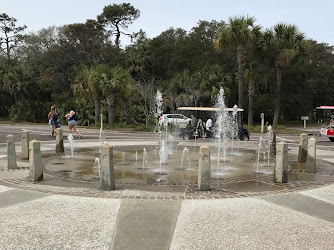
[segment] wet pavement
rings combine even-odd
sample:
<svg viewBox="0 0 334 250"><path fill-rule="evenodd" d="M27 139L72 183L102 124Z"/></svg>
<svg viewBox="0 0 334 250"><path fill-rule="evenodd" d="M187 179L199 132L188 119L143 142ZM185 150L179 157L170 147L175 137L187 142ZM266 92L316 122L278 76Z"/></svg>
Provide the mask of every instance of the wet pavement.
<svg viewBox="0 0 334 250"><path fill-rule="evenodd" d="M98 181L85 173L74 175L65 171L68 167L60 161L56 161L52 152L55 148L54 143L48 139L42 142L44 173L44 181L34 183L29 180L28 161L18 160L19 170L5 171L6 157L0 158L0 249L269 249L332 249L334 244L334 159L333 146L320 138L317 154L319 166L315 175L306 173L303 166L295 162L299 137L288 135L278 136L289 143L289 183L279 184L272 182L272 173L251 173L243 177L233 178L223 175L212 178L212 190L208 192L199 192L195 181L185 178L181 181L163 182L128 180L116 181L116 191L100 191ZM113 132L109 135L111 144L120 147L139 144L154 147L157 137L149 133L130 134ZM98 147L98 131L85 131L92 139L85 138L76 144L79 148ZM242 149L256 149L259 134L253 136L249 142L239 142L238 147ZM180 147L192 145L193 141L185 142L176 138ZM0 126L0 133L7 133L9 128ZM3 143L0 149L0 154L6 155ZM17 154L20 155L20 146L17 142ZM17 133L17 138L22 128L15 128ZM200 141L211 146L211 141ZM65 148L69 146L65 140ZM39 135L42 140L45 135ZM43 127L41 131L48 131ZM230 171L235 171L231 166Z"/></svg>

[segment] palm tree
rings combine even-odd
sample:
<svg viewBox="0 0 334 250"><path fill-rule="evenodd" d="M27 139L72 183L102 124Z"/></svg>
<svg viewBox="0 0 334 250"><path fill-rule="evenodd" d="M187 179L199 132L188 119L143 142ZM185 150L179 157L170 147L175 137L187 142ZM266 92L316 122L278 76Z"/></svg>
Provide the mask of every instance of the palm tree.
<svg viewBox="0 0 334 250"><path fill-rule="evenodd" d="M217 39L215 42L215 47L220 50L225 47L232 47L237 49L237 56L236 56L238 67L238 71L236 75L238 82L238 92L239 96L238 103L239 108L243 108L243 90L244 70L243 70L247 48L251 43L257 37L260 32L261 27L255 24L255 18L253 17L235 16L237 17L229 18L229 22L222 30L219 34ZM241 112L239 112L239 126L243 126L242 116Z"/></svg>
<svg viewBox="0 0 334 250"><path fill-rule="evenodd" d="M249 99L248 110L248 127L253 126L253 109L254 99L256 87L259 82L264 80L264 74L265 73L261 72L261 68L258 62L257 61L253 61L245 67L245 82L248 83L248 95Z"/></svg>
<svg viewBox="0 0 334 250"><path fill-rule="evenodd" d="M95 64L97 65L93 65L89 70L86 66L80 66L77 71L78 71L77 77L75 79L76 84L74 86L74 93L89 94L93 95L94 99L95 109L95 124L97 124L98 123L100 118L101 102L102 89L101 88L101 76L103 72L105 72L106 68L110 68L106 65L102 64Z"/></svg>
<svg viewBox="0 0 334 250"><path fill-rule="evenodd" d="M107 69L101 76L102 89L105 96L107 100L108 108L108 125L112 127L114 123L114 109L117 98L122 98L129 96L131 91L132 78L128 71L118 66Z"/></svg>
<svg viewBox="0 0 334 250"><path fill-rule="evenodd" d="M247 69L245 71L245 81L248 82L248 94L249 98L248 111L248 127L253 126L253 105L254 101L255 85L255 78L253 68L253 63L251 63Z"/></svg>
<svg viewBox="0 0 334 250"><path fill-rule="evenodd" d="M306 51L308 47L308 43L305 39L304 34L300 32L295 25L277 24L271 29L266 30L263 35L259 40L259 47L261 51L265 54L265 57L268 57L274 61L276 67L277 73L276 89L275 104L273 124L273 129L277 129L278 122L280 110L280 103L282 72L284 67L296 60L302 58L306 55Z"/></svg>

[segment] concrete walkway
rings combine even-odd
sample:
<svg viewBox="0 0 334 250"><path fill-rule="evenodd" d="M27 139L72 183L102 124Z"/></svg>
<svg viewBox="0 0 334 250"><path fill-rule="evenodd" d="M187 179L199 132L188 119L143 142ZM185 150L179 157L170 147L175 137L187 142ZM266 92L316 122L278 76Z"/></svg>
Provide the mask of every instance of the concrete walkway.
<svg viewBox="0 0 334 250"><path fill-rule="evenodd" d="M185 200L181 201L165 200L136 200L80 197L61 195L50 195L38 192L27 191L0 186L0 249L190 249L322 249L333 249L334 243L334 184L306 191L253 198L238 198L214 200Z"/></svg>
<svg viewBox="0 0 334 250"><path fill-rule="evenodd" d="M21 171L0 171L0 249L133 249L137 250L158 249L178 249L182 250L209 249L334 249L334 184L326 184L301 190L295 189L285 192L286 186L281 190L268 193L255 193L236 196L233 192L214 199L210 195L194 199L190 194L184 199L178 199L190 186L164 186L141 190L139 185L136 190L128 189L110 191L110 195L99 191L88 186L74 185L52 176L45 182L35 184L25 180L28 173L26 162ZM327 162L334 163L333 151L319 149L317 155ZM54 145L43 143L42 150L54 150ZM244 147L256 147L257 141L245 143ZM296 146L290 149L290 153L296 154ZM0 159L0 170L4 163L4 159ZM5 155L5 150L1 147L0 154ZM325 172L326 178L333 178L329 174ZM160 199L169 196L170 200ZM84 139L81 144L86 146ZM121 200L115 196L122 196Z"/></svg>

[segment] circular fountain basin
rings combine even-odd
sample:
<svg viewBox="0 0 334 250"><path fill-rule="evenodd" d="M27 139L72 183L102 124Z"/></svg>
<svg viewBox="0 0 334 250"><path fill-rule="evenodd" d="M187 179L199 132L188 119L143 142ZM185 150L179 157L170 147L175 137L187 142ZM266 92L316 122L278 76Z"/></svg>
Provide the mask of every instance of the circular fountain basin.
<svg viewBox="0 0 334 250"><path fill-rule="evenodd" d="M140 148L136 146L115 147L113 153L114 165L116 182L131 183L139 183L146 184L158 182L162 183L171 184L198 183L199 147L190 147L185 151L185 147L173 144L164 163L160 161L159 148L152 146L145 148L146 154L146 158L144 155L144 148ZM274 166L273 159L268 163L267 159L257 164L254 151L250 150L240 149L228 154L225 161L220 160L218 164L218 159L216 149L212 147L211 152L211 178L219 180L234 180L251 178L258 175L272 175ZM87 180L98 180L98 174L94 172L93 168L96 163L95 159L100 157L99 148L80 148L75 150L74 157L70 157L69 154L62 156L49 155L46 166L48 170L65 177Z"/></svg>
<svg viewBox="0 0 334 250"><path fill-rule="evenodd" d="M176 196L180 197L184 195L194 197L202 196L204 192L199 192L197 188L200 143L177 141L169 141L167 147L169 152L165 162L161 162L159 143L140 145L128 145L131 144L113 146L113 158L117 190L123 190L125 196L138 192L144 196L154 197L156 192L166 192L163 196ZM289 153L289 161L288 184L273 183L273 175L275 163L275 156L271 155L269 160L262 155L258 156L256 147L248 143L238 143L234 149L228 148L225 161L220 150L220 159L218 163L218 150L212 141L201 141L200 145L206 145L210 147L211 175L211 191L207 193L211 198L222 197L236 197L240 195L258 193L266 194L292 190L298 190L315 187L334 182L334 164L323 161L317 159L317 174L306 173L306 164L296 163L297 156ZM42 182L46 185L72 187L99 188L99 178L94 168L100 157L100 144L89 143L90 147L83 148L88 144L80 144L74 151L74 157L71 157L71 151L67 148L65 154L43 153L43 162L48 174L55 175L57 178L47 178ZM120 195L117 191L114 195Z"/></svg>

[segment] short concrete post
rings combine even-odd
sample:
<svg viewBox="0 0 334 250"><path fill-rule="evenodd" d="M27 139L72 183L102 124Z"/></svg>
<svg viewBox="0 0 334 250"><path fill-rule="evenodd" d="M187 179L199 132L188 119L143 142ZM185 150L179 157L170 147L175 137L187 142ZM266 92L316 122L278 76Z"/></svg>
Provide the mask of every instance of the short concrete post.
<svg viewBox="0 0 334 250"><path fill-rule="evenodd" d="M10 134L6 136L7 140L7 163L8 169L15 169L17 168L16 153L15 149L14 136Z"/></svg>
<svg viewBox="0 0 334 250"><path fill-rule="evenodd" d="M57 128L56 131L56 153L63 153L64 151L63 133L63 132L62 128Z"/></svg>
<svg viewBox="0 0 334 250"><path fill-rule="evenodd" d="M22 159L29 159L29 140L30 142L29 133L31 131L26 130L22 130L21 136L22 148Z"/></svg>
<svg viewBox="0 0 334 250"><path fill-rule="evenodd" d="M115 189L115 177L114 173L113 152L113 147L109 145L105 145L101 147L101 159L100 180L100 185L101 189L107 190L111 190Z"/></svg>
<svg viewBox="0 0 334 250"><path fill-rule="evenodd" d="M276 162L275 166L274 171L273 181L277 183L287 183L288 181L288 147L287 143L283 142L279 142L281 143L277 143L276 152Z"/></svg>
<svg viewBox="0 0 334 250"><path fill-rule="evenodd" d="M211 190L211 178L210 159L210 148L207 146L201 146L200 149L199 163L198 174L198 189L201 191L207 191Z"/></svg>
<svg viewBox="0 0 334 250"><path fill-rule="evenodd" d="M304 133L303 132L300 136L299 150L298 155L298 163L306 163L307 156L308 144L308 135Z"/></svg>
<svg viewBox="0 0 334 250"><path fill-rule="evenodd" d="M39 181L43 180L43 172L42 163L40 146L40 142L36 140L33 140L29 142L30 153L29 154L30 172L30 176L32 179L32 181Z"/></svg>
<svg viewBox="0 0 334 250"><path fill-rule="evenodd" d="M316 139L314 138L310 138L308 141L308 149L307 154L306 167L306 171L309 173L315 173L316 171Z"/></svg>

